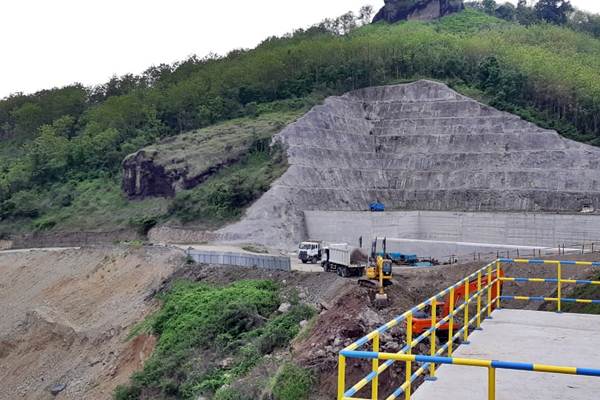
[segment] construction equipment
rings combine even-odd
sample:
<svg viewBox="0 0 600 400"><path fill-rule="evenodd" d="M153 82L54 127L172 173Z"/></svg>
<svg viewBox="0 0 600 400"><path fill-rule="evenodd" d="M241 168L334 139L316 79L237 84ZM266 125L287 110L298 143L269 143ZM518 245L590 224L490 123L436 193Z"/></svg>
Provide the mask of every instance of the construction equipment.
<svg viewBox="0 0 600 400"><path fill-rule="evenodd" d="M320 261L322 257L322 243L318 241L305 241L300 243L299 247L298 256L302 263L310 262L314 264Z"/></svg>
<svg viewBox="0 0 600 400"><path fill-rule="evenodd" d="M364 274L365 266L357 263L353 263L352 256L354 249L346 243L341 244L329 244L323 247L321 264L325 272L336 271L340 277L361 276Z"/></svg>
<svg viewBox="0 0 600 400"><path fill-rule="evenodd" d="M418 257L417 254L410 253L406 253L404 249L409 246L405 239L385 238L387 248L391 247L394 250L381 251L377 254L385 258L392 260L394 264L404 266L416 266L421 267L439 265L439 261L431 257Z"/></svg>
<svg viewBox="0 0 600 400"><path fill-rule="evenodd" d="M392 285L392 261L377 254L377 238L372 242L371 255L365 271L365 278L359 280L359 285L377 289L375 300L378 305L383 305L387 304L388 298L384 291L384 287ZM386 254L386 241L384 237L383 244L383 254Z"/></svg>
<svg viewBox="0 0 600 400"><path fill-rule="evenodd" d="M379 252L378 256L379 255L383 257L391 260L395 263L399 265L414 265L419 261L416 254L406 254L399 252L389 252L385 255L384 252Z"/></svg>
<svg viewBox="0 0 600 400"><path fill-rule="evenodd" d="M451 307L459 307L461 299L464 300L467 295L472 295L478 291L478 288L486 287L488 283L496 280L497 272L493 271L490 275L482 275L480 283L478 278L470 279L467 292L467 285L463 283L454 289L453 293L454 297L452 302L449 294L441 301L437 302L436 313L436 318L438 322L448 316L451 311ZM425 311L415 312L412 319L412 324L413 334L419 336L432 327L431 308L426 306ZM498 286L502 293L502 280L499 285L494 285L489 289L491 292L490 298L495 299L498 295ZM439 333L448 332L449 328L449 321L447 321L437 328ZM490 306L492 312L495 308L495 301ZM504 277L502 269L499 274L500 279Z"/></svg>

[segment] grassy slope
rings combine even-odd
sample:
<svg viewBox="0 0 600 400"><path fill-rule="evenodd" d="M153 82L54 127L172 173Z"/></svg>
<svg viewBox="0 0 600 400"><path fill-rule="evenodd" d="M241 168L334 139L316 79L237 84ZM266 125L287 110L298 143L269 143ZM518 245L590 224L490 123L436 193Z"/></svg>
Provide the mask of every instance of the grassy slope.
<svg viewBox="0 0 600 400"><path fill-rule="evenodd" d="M238 162L222 170L195 189L183 192L174 199L154 198L141 201L129 201L120 189L120 176L108 176L80 181L75 180L56 185L40 192L35 198L29 199L34 207L40 210L40 215L34 218L23 218L0 221L0 232L21 233L32 231L109 231L126 228L137 228L137 221L145 218L174 223L189 223L199 227L215 227L239 216L248 203L232 206L223 206L214 193L231 187L238 180L244 181L251 201L268 189L270 183L285 171L285 160L273 161L271 153L264 151L249 152ZM248 140L236 141L237 137L245 139L252 138L267 139L286 125L292 122L307 109L267 113L256 118L248 117L228 121L191 133L183 134L181 138L169 141L166 146L172 149L180 140L184 142L193 136L206 135L210 137L226 132L231 139L230 145L247 147ZM213 153L213 162L218 162L218 156L214 156L214 142L210 140L197 146L195 155Z"/></svg>
<svg viewBox="0 0 600 400"><path fill-rule="evenodd" d="M276 311L281 301L278 287L273 281L239 281L228 286L220 287L182 281L175 284L172 289L162 296L163 307L136 329L133 335L145 330L159 336L155 351L142 370L133 376L129 385L117 388L115 395L116 400L131 400L151 397L157 399L196 399L199 394L214 395L216 399L225 400L229 399L248 400L252 397L226 385L245 375L255 367L265 361L264 357L286 346L300 331L299 322L310 318L315 312L309 306L295 303L287 313L279 315ZM310 385L302 384L292 392L276 394L275 400L299 400L304 398ZM303 370L288 366L282 373L280 378L287 382L291 376L306 380L310 378ZM227 363L221 362L229 358Z"/></svg>

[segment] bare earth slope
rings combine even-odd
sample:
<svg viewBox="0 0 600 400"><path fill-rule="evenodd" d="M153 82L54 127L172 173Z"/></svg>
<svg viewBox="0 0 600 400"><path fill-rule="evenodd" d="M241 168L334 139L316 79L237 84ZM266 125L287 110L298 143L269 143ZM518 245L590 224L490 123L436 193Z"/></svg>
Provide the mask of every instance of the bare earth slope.
<svg viewBox="0 0 600 400"><path fill-rule="evenodd" d="M124 341L131 327L146 316L155 307L155 301L145 301L184 259L182 253L174 249L150 248L103 247L57 251L41 251L0 253L0 381L2 385L0 399L110 399L115 386L126 382L132 372L138 369L153 349L155 338L142 336L130 341ZM49 389L57 383L67 384L66 389L54 398Z"/></svg>
<svg viewBox="0 0 600 400"><path fill-rule="evenodd" d="M563 138L554 131L543 129L516 116L502 112L459 94L440 83L422 80L411 84L368 88L351 92L339 97L331 97L274 137L286 146L290 166L287 171L260 200L251 207L242 221L220 231L227 237L277 246L289 246L306 236L303 215L305 210L365 210L370 202L379 199L390 209L492 211L564 211L577 212L588 205L600 209L600 149Z"/></svg>

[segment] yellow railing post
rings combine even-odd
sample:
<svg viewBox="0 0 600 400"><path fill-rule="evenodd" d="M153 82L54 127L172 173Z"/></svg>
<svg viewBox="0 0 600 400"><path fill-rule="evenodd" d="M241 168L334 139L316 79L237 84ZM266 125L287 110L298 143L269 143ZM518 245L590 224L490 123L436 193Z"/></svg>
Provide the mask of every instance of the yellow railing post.
<svg viewBox="0 0 600 400"><path fill-rule="evenodd" d="M492 301L491 297L492 277L492 269L491 264L489 264L487 270L487 317L489 318L491 315L491 307Z"/></svg>
<svg viewBox="0 0 600 400"><path fill-rule="evenodd" d="M338 366L338 391L337 400L343 400L345 389L345 366L346 361L344 356L340 355L339 357Z"/></svg>
<svg viewBox="0 0 600 400"><path fill-rule="evenodd" d="M465 296L464 300L465 304L464 316L463 339L464 344L468 343L469 329L469 315L470 291L469 286L470 282L468 277L465 281Z"/></svg>
<svg viewBox="0 0 600 400"><path fill-rule="evenodd" d="M412 333L413 317L412 312L408 314L406 320L407 324L406 333L406 340L408 347L407 354L412 354L412 340L413 342ZM405 400L410 400L411 396L411 385L412 367L412 363L407 360L405 365L406 371L405 375L406 377L405 384L406 382L405 396Z"/></svg>
<svg viewBox="0 0 600 400"><path fill-rule="evenodd" d="M500 293L501 283L500 279L501 269L501 264L500 260L497 260L496 263L496 309L500 309Z"/></svg>
<svg viewBox="0 0 600 400"><path fill-rule="evenodd" d="M495 400L496 396L496 383L495 372L495 368L489 367L488 370L488 400Z"/></svg>
<svg viewBox="0 0 600 400"><path fill-rule="evenodd" d="M410 400L411 396L411 385L410 381L412 373L412 364L409 360L405 362L406 375L406 379L405 384L406 384L405 393L405 400Z"/></svg>
<svg viewBox="0 0 600 400"><path fill-rule="evenodd" d="M412 354L412 343L413 339L412 338L413 334L412 330L413 326L413 317L412 313L413 312L409 313L406 319L407 323L406 334L406 339L408 347L408 351L407 354Z"/></svg>
<svg viewBox="0 0 600 400"><path fill-rule="evenodd" d="M450 318L449 319L448 342L448 357L451 357L453 350L453 337L454 319L455 297L454 299L455 290L453 286L450 291L450 300L449 298L450 303L449 314Z"/></svg>
<svg viewBox="0 0 600 400"><path fill-rule="evenodd" d="M562 285L562 266L560 262L558 262L557 265L557 295L558 299L557 304L557 312L561 312Z"/></svg>
<svg viewBox="0 0 600 400"><path fill-rule="evenodd" d="M431 306L431 326L433 330L430 336L430 354L433 358L436 353L436 331L435 326L437 323L437 298L433 298ZM435 363L431 362L429 369L430 378L435 378Z"/></svg>
<svg viewBox="0 0 600 400"><path fill-rule="evenodd" d="M481 323L481 301L482 279L482 275L481 271L482 270L478 271L477 280L477 316L476 329L480 329Z"/></svg>
<svg viewBox="0 0 600 400"><path fill-rule="evenodd" d="M372 361L372 370L375 374L375 375L372 381L372 400L378 400L378 376L377 372L379 368L379 359L375 357ZM378 353L380 349L380 334L376 333L373 339L373 352Z"/></svg>

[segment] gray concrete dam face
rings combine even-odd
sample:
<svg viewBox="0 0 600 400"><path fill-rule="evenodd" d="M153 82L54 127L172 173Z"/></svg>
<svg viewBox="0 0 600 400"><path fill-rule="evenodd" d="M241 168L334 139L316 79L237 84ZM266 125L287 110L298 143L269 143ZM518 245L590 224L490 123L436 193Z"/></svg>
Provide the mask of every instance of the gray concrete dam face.
<svg viewBox="0 0 600 400"><path fill-rule="evenodd" d="M438 82L419 81L409 84L368 88L329 98L275 136L274 140L286 147L289 167L285 174L273 184L270 190L247 210L243 220L218 232L234 240L256 242L279 247L291 247L310 235L305 219L305 211L359 211L367 209L369 203L379 199L390 210L462 211L471 212L508 212L513 218L516 212L564 212L577 213L584 208L600 209L600 149L563 138L556 131L547 130L461 95ZM494 214L489 217L500 218L502 214ZM432 223L432 233L439 228Z"/></svg>
<svg viewBox="0 0 600 400"><path fill-rule="evenodd" d="M579 250L581 245L587 245L586 250L591 250L591 244L595 242L596 249L600 251L600 216L592 215L581 215L533 213L448 212L426 211L388 212L379 213L365 212L321 211L306 211L305 215L307 231L310 238L332 242L346 242L359 247L359 237L363 238L363 248L368 249L373 238L379 237L379 246L383 237L403 239L398 241L388 240L388 250L433 257L445 260L453 255L462 258L470 258L473 254L484 255L499 253L505 256L509 251L514 255L529 257L541 250L542 254L555 252L558 247L564 245L568 248Z"/></svg>

